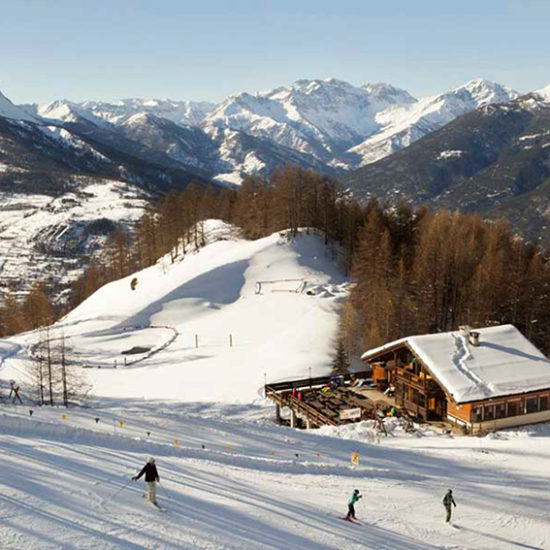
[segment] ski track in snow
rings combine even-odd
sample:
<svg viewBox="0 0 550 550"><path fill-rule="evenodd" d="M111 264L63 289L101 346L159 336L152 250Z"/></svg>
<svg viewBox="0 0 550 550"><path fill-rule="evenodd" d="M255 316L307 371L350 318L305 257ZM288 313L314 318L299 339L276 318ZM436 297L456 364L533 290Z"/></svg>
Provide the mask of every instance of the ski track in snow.
<svg viewBox="0 0 550 550"><path fill-rule="evenodd" d="M445 437L427 430L422 438L400 431L376 445L276 426L266 421L273 411L251 406L247 414L228 406L223 417L218 416L217 405L202 407L150 403L133 407L69 410L67 422L60 421L61 409L40 408L31 419L24 407L6 406L0 420L0 452L5 471L0 482L1 548L150 548L333 549L348 548L419 549L446 548L467 549L548 548L549 499L544 481L550 461L550 429L546 426L482 440L486 453L479 453L479 439ZM144 483L132 482L117 494L151 453L156 456L161 480L157 498L166 511L161 513L143 502ZM350 525L336 520L345 512L347 498L355 486L365 495L356 510L364 525ZM448 484L454 488L458 506L454 522L461 527L452 531L443 521L444 511L440 501ZM149 442L132 436L154 423L157 427ZM114 432L109 418L126 418L128 428ZM362 465L353 469L348 462L351 449L359 451ZM169 444L170 438L185 433L181 448ZM506 472L494 455L514 462ZM323 453L321 464L311 463L315 450ZM232 452L222 451L227 442L238 442ZM207 442L207 450L200 449L200 440Z"/></svg>

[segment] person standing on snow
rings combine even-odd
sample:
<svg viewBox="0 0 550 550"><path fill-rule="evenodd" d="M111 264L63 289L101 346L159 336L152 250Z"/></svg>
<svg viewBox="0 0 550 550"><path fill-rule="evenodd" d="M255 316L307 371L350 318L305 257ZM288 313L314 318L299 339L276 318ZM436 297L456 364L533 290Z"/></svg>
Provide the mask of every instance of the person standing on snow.
<svg viewBox="0 0 550 550"><path fill-rule="evenodd" d="M360 495L359 490L355 489L349 501L348 502L348 513L345 519L349 520L354 519L356 519L354 506L357 501L362 498L362 495Z"/></svg>
<svg viewBox="0 0 550 550"><path fill-rule="evenodd" d="M456 508L456 504L453 497L452 491L450 488L445 495L442 501L445 507L447 515L446 518L446 523L450 522L451 518L451 510L452 510L451 506L454 505Z"/></svg>
<svg viewBox="0 0 550 550"><path fill-rule="evenodd" d="M160 481L154 458L150 457L138 475L132 477L132 480L137 480L145 474L145 481L148 487L148 499L152 504L157 505L156 498L156 483Z"/></svg>

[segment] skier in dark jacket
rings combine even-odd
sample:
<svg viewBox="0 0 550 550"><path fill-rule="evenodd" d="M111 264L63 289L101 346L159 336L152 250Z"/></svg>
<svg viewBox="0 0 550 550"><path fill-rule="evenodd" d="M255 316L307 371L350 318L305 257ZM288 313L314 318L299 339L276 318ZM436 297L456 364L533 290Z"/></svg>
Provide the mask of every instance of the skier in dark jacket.
<svg viewBox="0 0 550 550"><path fill-rule="evenodd" d="M445 495L442 501L445 507L447 515L446 516L446 522L450 522L451 518L451 515L452 505L456 506L451 489L449 489Z"/></svg>
<svg viewBox="0 0 550 550"><path fill-rule="evenodd" d="M359 490L355 489L349 501L348 502L348 513L345 519L349 520L354 519L356 519L354 506L357 501L363 497L359 494Z"/></svg>
<svg viewBox="0 0 550 550"><path fill-rule="evenodd" d="M132 480L137 480L145 474L145 481L148 487L148 499L152 504L157 505L156 496L156 483L160 481L154 458L150 457L138 475L132 477Z"/></svg>

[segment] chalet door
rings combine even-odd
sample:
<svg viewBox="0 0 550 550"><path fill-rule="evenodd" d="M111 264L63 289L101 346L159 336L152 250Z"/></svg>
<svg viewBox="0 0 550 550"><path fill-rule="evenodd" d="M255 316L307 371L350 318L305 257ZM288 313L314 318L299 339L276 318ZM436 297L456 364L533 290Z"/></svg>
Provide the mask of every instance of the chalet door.
<svg viewBox="0 0 550 550"><path fill-rule="evenodd" d="M445 397L438 397L437 402L436 413L441 419L445 419L447 415L447 402Z"/></svg>
<svg viewBox="0 0 550 550"><path fill-rule="evenodd" d="M447 410L447 404L445 396L438 395L434 397L430 397L427 399L428 405L428 418L435 420L442 420L446 418Z"/></svg>

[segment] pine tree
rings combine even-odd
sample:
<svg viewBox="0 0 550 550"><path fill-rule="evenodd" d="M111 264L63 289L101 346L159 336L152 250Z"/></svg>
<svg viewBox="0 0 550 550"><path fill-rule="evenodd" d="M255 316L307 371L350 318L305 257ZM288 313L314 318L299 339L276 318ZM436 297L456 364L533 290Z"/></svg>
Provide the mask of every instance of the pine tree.
<svg viewBox="0 0 550 550"><path fill-rule="evenodd" d="M347 352L344 345L343 339L339 338L336 343L335 355L332 364L332 369L335 374L339 374L343 375L348 373L350 364L349 363Z"/></svg>

